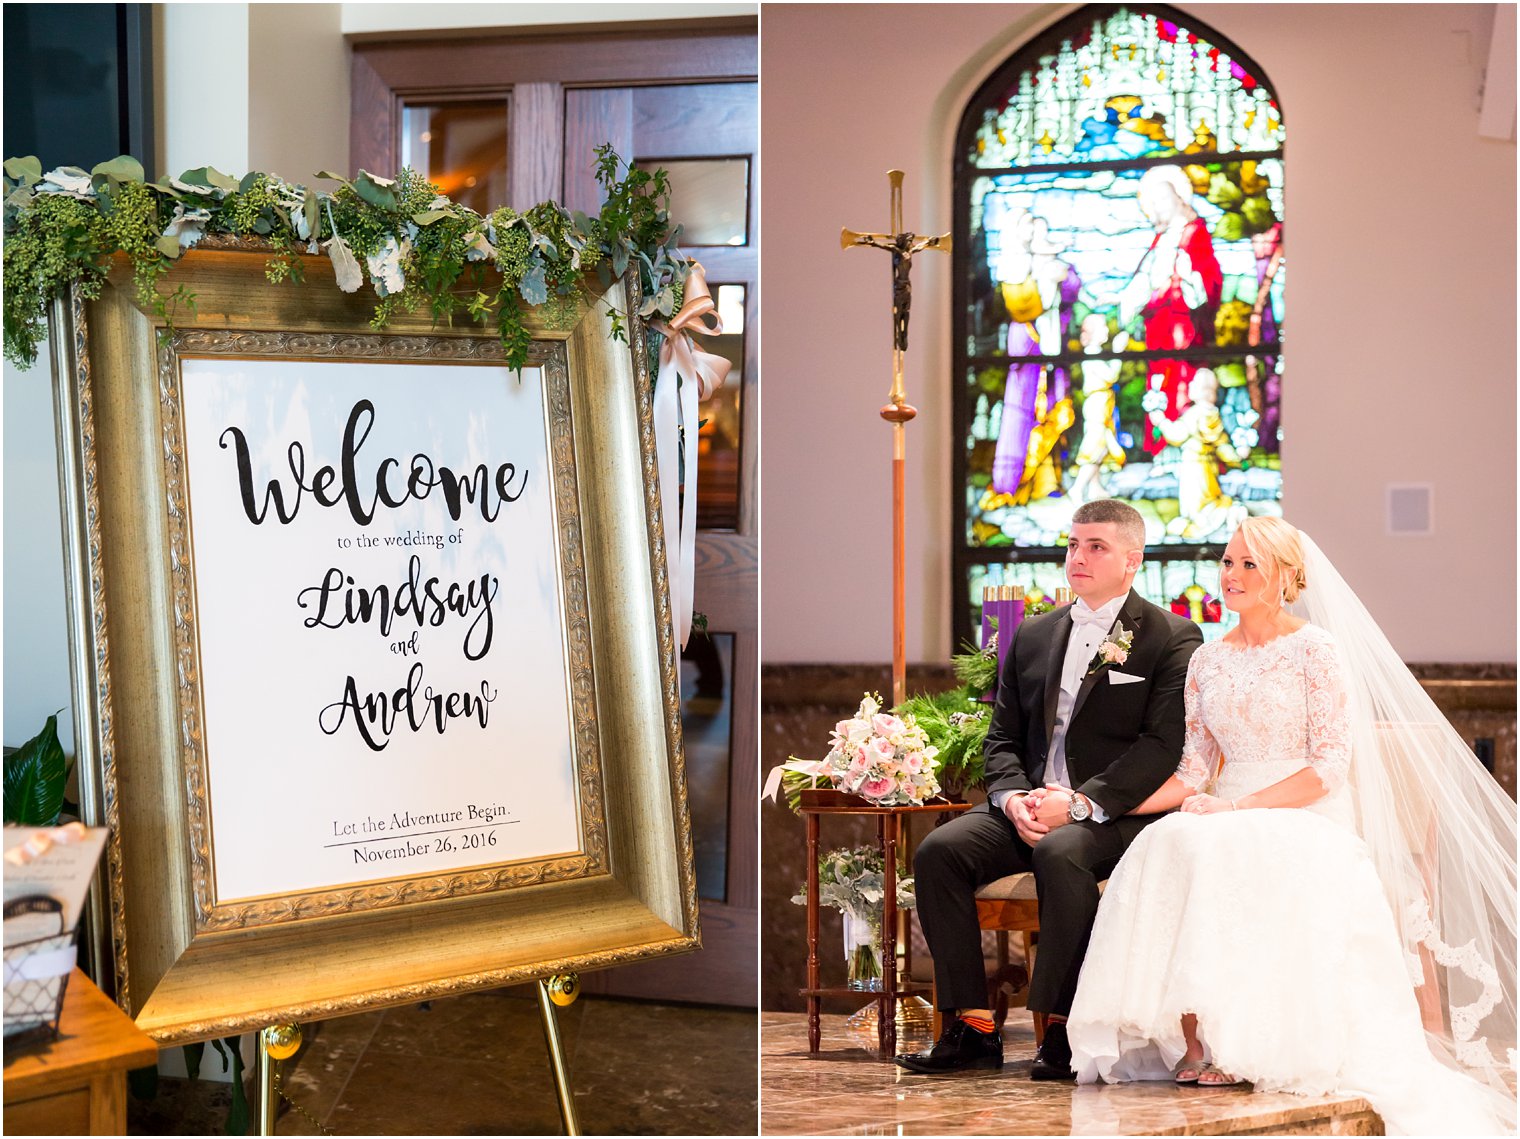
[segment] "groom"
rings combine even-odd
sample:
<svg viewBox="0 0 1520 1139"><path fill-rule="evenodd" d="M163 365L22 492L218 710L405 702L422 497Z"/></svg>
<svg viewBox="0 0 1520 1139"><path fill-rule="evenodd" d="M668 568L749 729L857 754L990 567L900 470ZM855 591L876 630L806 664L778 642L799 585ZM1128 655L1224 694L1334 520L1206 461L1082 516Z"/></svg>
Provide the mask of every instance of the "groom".
<svg viewBox="0 0 1520 1139"><path fill-rule="evenodd" d="M1084 504L1074 513L1065 570L1078 602L1021 622L1007 655L985 749L989 802L936 829L919 846L914 863L918 918L934 963L938 1007L951 1019L931 1050L896 1058L909 1071L932 1073L1002 1065L1002 1042L989 1008L974 893L998 877L1033 870L1039 899L1040 939L1027 1005L1049 1019L1031 1074L1034 1079L1073 1079L1065 1025L1099 901L1098 886L1141 830L1160 815L1129 815L1176 770L1184 740L1183 689L1190 657L1203 641L1198 625L1149 603L1130 590L1143 556L1144 526L1138 511L1110 498Z"/></svg>

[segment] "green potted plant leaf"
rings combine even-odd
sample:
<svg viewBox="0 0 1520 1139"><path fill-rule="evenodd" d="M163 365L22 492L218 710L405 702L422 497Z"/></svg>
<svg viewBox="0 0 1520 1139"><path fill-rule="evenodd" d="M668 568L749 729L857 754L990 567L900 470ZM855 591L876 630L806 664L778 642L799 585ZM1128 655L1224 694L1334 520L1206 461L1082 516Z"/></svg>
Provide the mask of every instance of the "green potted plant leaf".
<svg viewBox="0 0 1520 1139"><path fill-rule="evenodd" d="M5 825L56 826L63 807L69 766L58 738L56 713L49 716L41 732L18 748L8 750L4 759L4 821Z"/></svg>

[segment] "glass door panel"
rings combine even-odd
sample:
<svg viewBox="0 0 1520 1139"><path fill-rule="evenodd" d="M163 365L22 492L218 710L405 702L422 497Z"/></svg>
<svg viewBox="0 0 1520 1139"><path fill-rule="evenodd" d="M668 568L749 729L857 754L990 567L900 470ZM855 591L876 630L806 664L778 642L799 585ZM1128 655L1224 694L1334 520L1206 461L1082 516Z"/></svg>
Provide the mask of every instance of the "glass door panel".
<svg viewBox="0 0 1520 1139"><path fill-rule="evenodd" d="M694 633L681 655L681 692L687 780L694 834L697 884L700 898L721 901L727 900L728 806L731 778L730 752L732 735L734 635L726 633Z"/></svg>
<svg viewBox="0 0 1520 1139"><path fill-rule="evenodd" d="M750 161L742 158L665 159L639 158L635 164L639 169L651 171L664 168L672 184L671 217L682 226L680 242L683 249L717 246L747 246L750 184Z"/></svg>
<svg viewBox="0 0 1520 1139"><path fill-rule="evenodd" d="M401 165L422 173L448 197L484 215L499 206L511 203L508 182L508 133L510 98L404 104L401 125Z"/></svg>

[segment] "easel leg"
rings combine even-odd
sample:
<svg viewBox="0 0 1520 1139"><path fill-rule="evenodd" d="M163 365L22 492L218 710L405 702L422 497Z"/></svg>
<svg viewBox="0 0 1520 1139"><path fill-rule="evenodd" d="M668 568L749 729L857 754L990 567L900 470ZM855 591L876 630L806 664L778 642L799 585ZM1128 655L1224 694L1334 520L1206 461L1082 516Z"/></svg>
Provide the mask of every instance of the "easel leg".
<svg viewBox="0 0 1520 1139"><path fill-rule="evenodd" d="M266 1027L258 1035L258 1048L257 1053L259 1100L259 1135L272 1137L276 1132L276 1119L278 1107L278 1091L276 1083L276 1064L296 1054L300 1047L302 1036L299 1025L290 1024Z"/></svg>
<svg viewBox="0 0 1520 1139"><path fill-rule="evenodd" d="M537 982L538 996L552 1075L555 1085L566 1136L580 1136L566 1061L558 1028L555 1005L567 1006L573 1002L578 994L578 977L574 974L562 974Z"/></svg>

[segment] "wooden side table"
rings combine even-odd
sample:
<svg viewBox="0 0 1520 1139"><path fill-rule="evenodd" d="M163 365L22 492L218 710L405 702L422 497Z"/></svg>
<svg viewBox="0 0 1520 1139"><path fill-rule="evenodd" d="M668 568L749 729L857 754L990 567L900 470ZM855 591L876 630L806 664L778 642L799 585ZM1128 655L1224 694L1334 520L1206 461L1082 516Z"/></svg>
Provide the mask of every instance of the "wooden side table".
<svg viewBox="0 0 1520 1139"><path fill-rule="evenodd" d="M826 995L873 996L877 1002L878 1042L883 1058L895 1056L897 1001L930 990L932 986L897 980L897 945L896 864L904 817L916 813L955 813L969 809L969 803L932 803L924 806L873 807L860 797L825 788L802 791L800 812L805 819L807 840L807 939L808 951L806 985L799 993L807 999L809 1051L819 1052L821 1039L821 998ZM818 873L820 818L826 815L877 816L878 834L884 860L883 941L882 989L874 994L868 991L821 984L818 951L819 927L819 888Z"/></svg>
<svg viewBox="0 0 1520 1139"><path fill-rule="evenodd" d="M6 1050L3 1076L4 1130L7 1135L46 1135L69 1134L122 1135L126 1133L126 1071L157 1062L157 1044L76 968L69 979L60 1021L60 1034L54 1042Z"/></svg>

